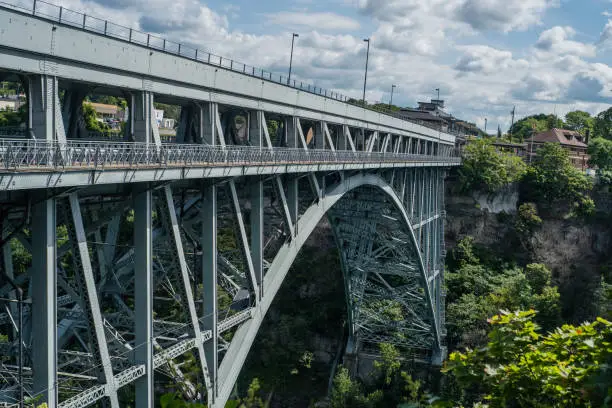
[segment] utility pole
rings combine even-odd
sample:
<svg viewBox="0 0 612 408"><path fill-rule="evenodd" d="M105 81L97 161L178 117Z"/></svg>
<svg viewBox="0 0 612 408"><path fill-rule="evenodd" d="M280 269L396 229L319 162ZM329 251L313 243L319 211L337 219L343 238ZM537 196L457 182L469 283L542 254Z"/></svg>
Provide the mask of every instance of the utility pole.
<svg viewBox="0 0 612 408"><path fill-rule="evenodd" d="M484 131L486 135L487 132L487 126L488 120L489 119L485 118L485 122Z"/></svg>
<svg viewBox="0 0 612 408"><path fill-rule="evenodd" d="M532 161L533 151L533 140L535 135L536 127L535 122L532 126L532 133L531 137L530 146L529 163L533 162Z"/></svg>
<svg viewBox="0 0 612 408"><path fill-rule="evenodd" d="M390 108L392 107L393 103L393 96L394 90L396 87L396 85L392 85L391 92L390 101L390 105L389 103Z"/></svg>
<svg viewBox="0 0 612 408"><path fill-rule="evenodd" d="M363 105L365 108L365 104L366 86L367 82L368 62L369 58L370 40L371 39L367 38L362 41L367 42L366 61L365 70L364 85L362 103L363 101Z"/></svg>
<svg viewBox="0 0 612 408"><path fill-rule="evenodd" d="M294 48L294 44L295 38L299 37L299 34L295 33L293 33L292 37L292 41L290 58L289 75L288 73L287 85L290 85L291 74L292 70L292 61Z"/></svg>
<svg viewBox="0 0 612 408"><path fill-rule="evenodd" d="M512 136L513 127L515 118L515 106L513 106L513 108L511 112L512 117L511 122L511 126L509 132L510 136Z"/></svg>

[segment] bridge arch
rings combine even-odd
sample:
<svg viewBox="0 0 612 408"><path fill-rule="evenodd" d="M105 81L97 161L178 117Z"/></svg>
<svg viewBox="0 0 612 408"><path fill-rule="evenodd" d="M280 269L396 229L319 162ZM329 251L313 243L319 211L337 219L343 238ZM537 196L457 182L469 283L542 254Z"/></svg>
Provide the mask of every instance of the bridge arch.
<svg viewBox="0 0 612 408"><path fill-rule="evenodd" d="M401 198L397 194L392 185L379 175L364 173L345 178L325 193L321 199L306 210L296 224L296 234L291 241L284 244L274 258L263 281L263 297L254 309L252 314L252 318L243 324L236 332L218 370L218 393L214 403L214 407L223 407L229 397L265 316L292 265L301 249L319 223L339 201L349 193L364 186L373 187L382 192L401 216L400 223L409 232L410 244L415 250L416 259L426 301L426 307L432 319L433 343L434 351L440 354L441 341L439 317L435 311L433 294L429 285L423 258L419 249L415 232ZM343 270L344 279L347 279L346 271Z"/></svg>

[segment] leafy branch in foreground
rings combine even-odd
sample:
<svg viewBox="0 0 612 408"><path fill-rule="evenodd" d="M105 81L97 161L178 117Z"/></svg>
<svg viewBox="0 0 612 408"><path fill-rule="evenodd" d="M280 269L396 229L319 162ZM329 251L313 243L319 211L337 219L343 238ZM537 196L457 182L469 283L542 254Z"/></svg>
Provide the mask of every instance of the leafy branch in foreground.
<svg viewBox="0 0 612 408"><path fill-rule="evenodd" d="M478 390L491 407L570 407L612 406L612 323L600 318L592 323L586 323L579 326L565 325L545 335L541 334L539 327L533 320L537 312L532 311L504 312L489 321L492 326L487 346L479 349L452 353L444 371L452 374L462 389Z"/></svg>

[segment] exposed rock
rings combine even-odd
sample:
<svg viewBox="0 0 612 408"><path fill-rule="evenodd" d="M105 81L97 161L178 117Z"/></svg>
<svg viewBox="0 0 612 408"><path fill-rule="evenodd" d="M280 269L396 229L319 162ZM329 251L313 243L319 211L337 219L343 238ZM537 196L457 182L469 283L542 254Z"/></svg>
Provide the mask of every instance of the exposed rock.
<svg viewBox="0 0 612 408"><path fill-rule="evenodd" d="M469 235L475 237L475 243L486 247L503 257L515 261L521 265L533 262L544 263L553 271L553 278L559 287L564 307L564 316L568 319L577 322L593 318L592 300L593 292L599 285L602 265L610 262L609 255L612 249L612 228L608 222L594 222L570 218L566 219L546 214L540 214L543 220L542 224L534 233L529 241L522 245L514 230L517 217L518 191L515 186L495 194L476 193L471 195L462 195L454 192L452 180L447 190L446 199L447 216L445 226L446 247L451 250L461 238ZM607 208L601 204L609 200L609 194L595 196L599 208Z"/></svg>

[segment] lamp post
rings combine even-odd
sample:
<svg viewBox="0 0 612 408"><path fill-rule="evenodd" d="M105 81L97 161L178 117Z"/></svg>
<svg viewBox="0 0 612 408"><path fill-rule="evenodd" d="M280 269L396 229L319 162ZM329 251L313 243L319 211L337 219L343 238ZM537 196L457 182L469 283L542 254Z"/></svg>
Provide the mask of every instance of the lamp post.
<svg viewBox="0 0 612 408"><path fill-rule="evenodd" d="M289 72L287 82L288 86L290 83L290 81L292 69L292 61L294 48L294 44L295 38L299 37L299 34L295 33L293 33L292 38L291 52L290 57L290 61Z"/></svg>
<svg viewBox="0 0 612 408"><path fill-rule="evenodd" d="M393 100L393 96L394 90L396 87L396 85L392 85L391 91L390 102L390 108L392 107L393 103L392 104Z"/></svg>
<svg viewBox="0 0 612 408"><path fill-rule="evenodd" d="M367 80L368 64L369 56L370 40L371 39L367 38L363 40L363 41L367 43L366 60L365 70L364 85L362 103L363 101L363 106L365 106L365 102L366 88Z"/></svg>

